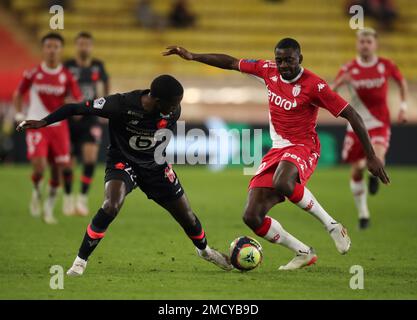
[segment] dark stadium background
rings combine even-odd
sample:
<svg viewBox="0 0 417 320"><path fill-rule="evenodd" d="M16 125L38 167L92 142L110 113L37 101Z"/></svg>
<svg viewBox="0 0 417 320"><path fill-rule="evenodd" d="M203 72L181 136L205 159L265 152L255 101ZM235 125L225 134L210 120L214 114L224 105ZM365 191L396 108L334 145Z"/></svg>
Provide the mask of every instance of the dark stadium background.
<svg viewBox="0 0 417 320"><path fill-rule="evenodd" d="M34 66L39 60L39 38L50 30L49 22L52 16L49 12L50 5L59 4L64 8L64 30L57 30L66 38L65 59L74 54L73 39L77 33L84 30L92 33L95 39L94 55L104 61L111 78L111 93L147 87L153 77L162 73L171 73L180 79L187 89L183 106L182 119L186 121L187 128L206 127L206 119L215 117L221 120L225 129L230 123L267 130L268 121L267 104L263 85L249 77L238 73L219 70L196 63L187 63L174 57L163 58L160 54L168 44L178 44L197 52L224 52L239 58L256 58L273 59L273 46L281 37L290 36L300 41L305 59L303 64L327 80L332 82L340 66L355 56L355 31L349 28L348 6L356 1L329 0L299 1L236 0L230 1L191 0L186 2L188 9L194 17L194 23L187 27L168 26L169 14L174 2L170 0L149 0L150 16L145 20L139 9L140 0L108 1L83 1L11 0L2 2L0 29L1 38L0 65L0 162L26 162L24 135L15 133L11 103L12 92L16 87L24 69ZM391 84L389 97L393 127L391 147L387 157L387 164L417 165L417 150L415 140L417 133L416 83L417 77L417 3L411 0L391 1L396 15L392 20L378 20L365 8L365 25L377 28L380 33L380 54L394 60L410 83L409 110L409 125L396 126L396 115L399 108L398 88ZM320 112L318 129L321 135L330 135L333 141L331 146L323 145L322 155L328 154L329 162L322 157L321 165L334 165L339 163L344 131L343 121L334 119L325 111ZM107 141L106 135L99 155L102 162ZM348 93L342 92L347 99Z"/></svg>

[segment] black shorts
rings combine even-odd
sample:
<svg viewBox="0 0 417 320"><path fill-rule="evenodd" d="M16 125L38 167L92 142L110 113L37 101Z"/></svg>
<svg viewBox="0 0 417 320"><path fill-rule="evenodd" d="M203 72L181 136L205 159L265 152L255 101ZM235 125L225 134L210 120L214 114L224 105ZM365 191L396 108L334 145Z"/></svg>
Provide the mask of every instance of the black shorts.
<svg viewBox="0 0 417 320"><path fill-rule="evenodd" d="M71 143L71 151L72 155L77 156L81 156L81 148L83 144L87 143L91 143L100 144L102 136L103 130L102 125L93 117L95 119L89 119L90 117L85 116L78 120L73 120L72 118L69 122L70 133Z"/></svg>
<svg viewBox="0 0 417 320"><path fill-rule="evenodd" d="M170 164L160 165L153 165L152 168L144 167L136 164L132 164L124 159L118 158L108 158L106 163L105 178L105 182L112 180L121 180L125 182L128 194L129 193L138 186L147 196L148 198L158 202L163 202L175 200L181 197L185 193L178 178L177 177L175 172Z"/></svg>

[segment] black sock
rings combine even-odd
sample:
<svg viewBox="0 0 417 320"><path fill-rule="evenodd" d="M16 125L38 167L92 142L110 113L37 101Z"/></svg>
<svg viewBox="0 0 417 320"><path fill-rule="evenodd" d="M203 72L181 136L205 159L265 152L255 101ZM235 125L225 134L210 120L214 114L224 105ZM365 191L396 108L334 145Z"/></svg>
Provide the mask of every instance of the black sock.
<svg viewBox="0 0 417 320"><path fill-rule="evenodd" d="M195 225L194 225L190 227L184 228L184 230L188 236L192 241L197 248L201 250L204 250L207 246L207 241L205 233L199 220L197 217L195 217L196 221Z"/></svg>
<svg viewBox="0 0 417 320"><path fill-rule="evenodd" d="M92 178L94 173L95 165L94 163L90 164L84 164L83 170L83 174L81 178L81 194L87 194L88 191L91 183L92 182Z"/></svg>
<svg viewBox="0 0 417 320"><path fill-rule="evenodd" d="M71 168L67 168L63 170L64 189L65 194L71 194L72 190L73 174L73 172Z"/></svg>
<svg viewBox="0 0 417 320"><path fill-rule="evenodd" d="M88 226L81 245L79 251L78 256L83 259L87 260L97 246L100 241L104 236L107 229L110 224L114 219L114 216L107 214L101 207L93 218L91 222Z"/></svg>

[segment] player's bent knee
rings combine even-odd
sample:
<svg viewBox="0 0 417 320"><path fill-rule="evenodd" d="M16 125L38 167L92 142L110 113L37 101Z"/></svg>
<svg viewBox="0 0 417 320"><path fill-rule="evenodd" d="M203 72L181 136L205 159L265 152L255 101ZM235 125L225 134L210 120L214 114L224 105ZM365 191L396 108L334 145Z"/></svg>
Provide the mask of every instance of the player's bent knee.
<svg viewBox="0 0 417 320"><path fill-rule="evenodd" d="M106 213L114 217L116 217L122 206L123 202L124 201L117 201L110 199L106 199L103 204L102 207L105 213Z"/></svg>
<svg viewBox="0 0 417 320"><path fill-rule="evenodd" d="M278 180L277 178L275 182L274 180L274 185L275 189L279 194L287 196L291 196L294 190L295 184L291 179L286 179L282 177L281 176Z"/></svg>
<svg viewBox="0 0 417 320"><path fill-rule="evenodd" d="M244 222L247 226L253 230L255 230L259 228L262 224L263 223L263 219L262 215L258 214L254 214L253 212L245 211L245 212L242 218Z"/></svg>

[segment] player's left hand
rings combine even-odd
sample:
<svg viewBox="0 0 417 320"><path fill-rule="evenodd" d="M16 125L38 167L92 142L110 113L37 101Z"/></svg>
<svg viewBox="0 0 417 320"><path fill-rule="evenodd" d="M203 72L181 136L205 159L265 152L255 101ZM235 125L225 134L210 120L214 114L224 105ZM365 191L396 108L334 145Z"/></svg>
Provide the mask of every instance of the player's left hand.
<svg viewBox="0 0 417 320"><path fill-rule="evenodd" d="M406 110L401 109L398 114L398 123L403 124L407 122L408 120L408 118Z"/></svg>
<svg viewBox="0 0 417 320"><path fill-rule="evenodd" d="M46 121L42 120L27 120L20 122L18 126L16 128L17 131L22 131L28 129L38 129L46 126L47 125Z"/></svg>
<svg viewBox="0 0 417 320"><path fill-rule="evenodd" d="M385 184L389 184L390 180L386 172L385 171L384 166L381 160L375 155L373 155L373 156L367 159L367 163L368 169L374 176L379 177L380 180Z"/></svg>

